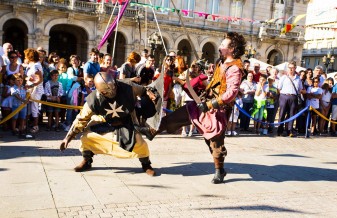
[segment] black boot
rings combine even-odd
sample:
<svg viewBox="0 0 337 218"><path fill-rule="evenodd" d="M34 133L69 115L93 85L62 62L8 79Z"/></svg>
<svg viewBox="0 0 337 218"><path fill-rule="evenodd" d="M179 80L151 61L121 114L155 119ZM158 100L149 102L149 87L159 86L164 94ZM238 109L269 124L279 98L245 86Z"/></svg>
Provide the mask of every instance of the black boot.
<svg viewBox="0 0 337 218"><path fill-rule="evenodd" d="M135 130L142 134L143 135L145 135L147 139L150 139L148 140L152 141L156 134L156 130L150 127L146 127L135 125Z"/></svg>
<svg viewBox="0 0 337 218"><path fill-rule="evenodd" d="M214 177L211 182L214 184L218 184L223 183L224 179L225 175L226 177L226 172L223 168L221 169L216 169L214 176Z"/></svg>
<svg viewBox="0 0 337 218"><path fill-rule="evenodd" d="M151 165L151 163L149 159L149 157L144 157L146 158L139 158L140 163L141 161L143 171L148 175L151 176L155 176L155 172Z"/></svg>
<svg viewBox="0 0 337 218"><path fill-rule="evenodd" d="M226 173L224 169L224 157L218 157L220 158L213 157L214 161L215 168L215 172L214 177L211 182L214 184L218 184L223 183L224 179L224 178L226 175Z"/></svg>
<svg viewBox="0 0 337 218"><path fill-rule="evenodd" d="M86 171L90 169L91 169L93 161L92 157L94 156L93 152L89 151L84 151L82 154L83 158L82 162L77 166L74 168L75 172L81 172Z"/></svg>

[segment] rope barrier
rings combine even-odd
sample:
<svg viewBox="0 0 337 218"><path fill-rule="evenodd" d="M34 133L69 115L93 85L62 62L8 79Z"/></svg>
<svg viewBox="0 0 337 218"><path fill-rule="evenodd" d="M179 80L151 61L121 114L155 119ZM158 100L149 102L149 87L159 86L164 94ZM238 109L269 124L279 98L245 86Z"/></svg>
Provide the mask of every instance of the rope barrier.
<svg viewBox="0 0 337 218"><path fill-rule="evenodd" d="M246 116L252 119L257 122L259 122L263 124L274 125L278 125L286 123L296 119L297 118L306 111L309 110L309 106L306 107L300 111L292 117L288 118L288 119L281 122L275 123L263 122L260 120L254 118L249 115L251 114L249 114L235 102L235 104L242 113Z"/></svg>
<svg viewBox="0 0 337 218"><path fill-rule="evenodd" d="M313 111L319 116L325 120L331 123L336 124L337 124L337 122L329 119L322 114L321 113L311 106L309 106L311 107L308 109Z"/></svg>

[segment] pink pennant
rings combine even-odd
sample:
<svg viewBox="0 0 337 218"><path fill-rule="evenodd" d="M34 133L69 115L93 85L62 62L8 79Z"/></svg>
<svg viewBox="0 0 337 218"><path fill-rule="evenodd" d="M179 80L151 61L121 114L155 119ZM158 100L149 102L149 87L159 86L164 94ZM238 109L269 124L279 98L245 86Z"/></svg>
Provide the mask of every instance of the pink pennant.
<svg viewBox="0 0 337 218"><path fill-rule="evenodd" d="M188 15L190 11L188 10L183 10L185 9L181 10L185 16L189 16Z"/></svg>
<svg viewBox="0 0 337 218"><path fill-rule="evenodd" d="M215 21L215 19L221 17L218 15L213 15L212 13L211 17L212 15L212 20Z"/></svg>

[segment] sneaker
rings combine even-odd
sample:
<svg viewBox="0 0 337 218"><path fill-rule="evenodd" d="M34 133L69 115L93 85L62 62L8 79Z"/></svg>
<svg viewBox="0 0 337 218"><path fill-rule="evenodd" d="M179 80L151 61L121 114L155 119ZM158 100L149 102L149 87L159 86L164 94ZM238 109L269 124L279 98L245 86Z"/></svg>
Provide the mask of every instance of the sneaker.
<svg viewBox="0 0 337 218"><path fill-rule="evenodd" d="M231 131L227 131L227 135L230 136L232 135L232 132Z"/></svg>
<svg viewBox="0 0 337 218"><path fill-rule="evenodd" d="M235 136L239 134L235 131L234 131L231 133Z"/></svg>
<svg viewBox="0 0 337 218"><path fill-rule="evenodd" d="M184 130L181 134L182 137L187 137L187 135L185 131Z"/></svg>
<svg viewBox="0 0 337 218"><path fill-rule="evenodd" d="M29 131L32 133L37 133L39 131L39 127L37 126L33 126L31 130Z"/></svg>
<svg viewBox="0 0 337 218"><path fill-rule="evenodd" d="M193 134L194 133L190 131L188 135L188 137L191 137Z"/></svg>
<svg viewBox="0 0 337 218"><path fill-rule="evenodd" d="M263 135L267 135L268 134L268 130L267 129L263 129L262 133Z"/></svg>

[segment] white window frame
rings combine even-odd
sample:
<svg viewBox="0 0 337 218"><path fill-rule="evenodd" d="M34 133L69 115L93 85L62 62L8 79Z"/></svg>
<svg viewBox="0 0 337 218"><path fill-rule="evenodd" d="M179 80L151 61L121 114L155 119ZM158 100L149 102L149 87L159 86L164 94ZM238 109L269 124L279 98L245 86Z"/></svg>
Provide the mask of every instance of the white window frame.
<svg viewBox="0 0 337 218"><path fill-rule="evenodd" d="M231 17L242 18L243 8L243 1L241 0L233 0L231 4L230 13L230 15ZM241 20L237 20L239 21L231 21L232 24L241 24Z"/></svg>
<svg viewBox="0 0 337 218"><path fill-rule="evenodd" d="M209 0L208 9L209 7L208 13L211 14L219 14L220 4L220 0Z"/></svg>
<svg viewBox="0 0 337 218"><path fill-rule="evenodd" d="M155 6L159 6L165 8L169 8L170 6L170 0L152 0L153 5ZM159 10L155 12L158 13L166 14L169 12L166 10L163 11Z"/></svg>
<svg viewBox="0 0 337 218"><path fill-rule="evenodd" d="M197 0L182 0L182 9L190 11L187 16L186 16L183 14L184 17L194 17L194 13L193 13L195 9L196 1Z"/></svg>

